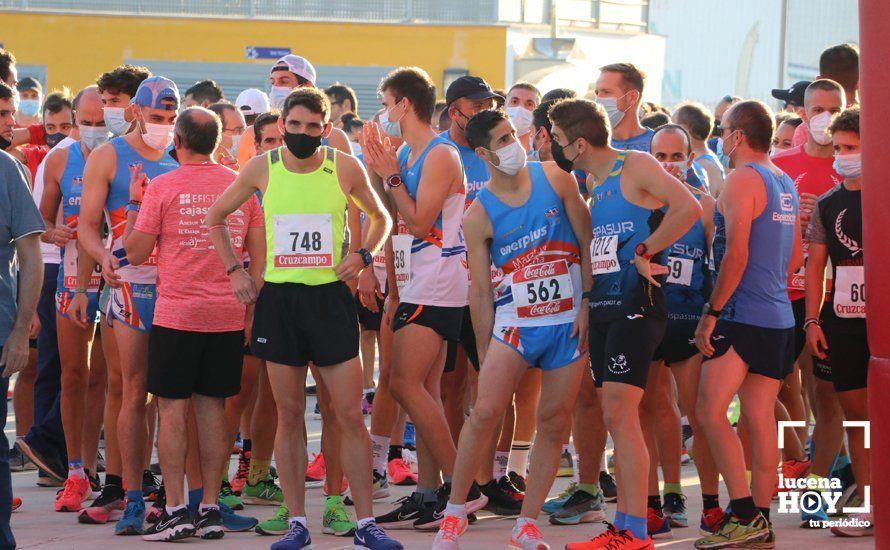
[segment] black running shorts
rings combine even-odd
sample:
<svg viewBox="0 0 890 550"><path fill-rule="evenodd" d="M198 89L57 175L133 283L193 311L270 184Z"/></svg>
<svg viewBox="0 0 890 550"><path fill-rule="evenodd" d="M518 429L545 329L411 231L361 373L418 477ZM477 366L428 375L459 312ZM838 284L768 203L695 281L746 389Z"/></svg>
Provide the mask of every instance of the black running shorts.
<svg viewBox="0 0 890 550"><path fill-rule="evenodd" d="M868 366L870 357L870 350L865 332L857 333L834 332L830 330L825 330L831 364L831 379L837 392L863 389L867 387Z"/></svg>
<svg viewBox="0 0 890 550"><path fill-rule="evenodd" d="M783 380L792 372L795 359L794 352L795 328L779 329L767 328L724 320L718 320L711 337L711 342L715 351L712 359L724 355L731 347L747 365L749 372L779 380Z"/></svg>
<svg viewBox="0 0 890 550"><path fill-rule="evenodd" d="M311 362L318 367L340 364L357 357L359 349L359 327L355 300L346 283L336 282L314 286L290 283L265 283L260 292L255 309L251 343L251 350L254 356L267 361L297 367L307 366Z"/></svg>
<svg viewBox="0 0 890 550"><path fill-rule="evenodd" d="M237 395L240 390L243 357L244 331L212 333L190 332L153 325L149 337L147 384L147 392L162 398L185 399L197 394L212 397L225 398Z"/></svg>
<svg viewBox="0 0 890 550"><path fill-rule="evenodd" d="M380 329L383 313L384 299L375 295L375 299L378 307L378 311L374 312L367 308L363 305L357 292L355 293L355 299L359 323L362 330L378 332Z"/></svg>
<svg viewBox="0 0 890 550"><path fill-rule="evenodd" d="M464 307L448 307L412 304L403 302L398 305L395 313L393 327L394 333L412 323L432 329L445 340L452 342L460 341Z"/></svg>
<svg viewBox="0 0 890 550"><path fill-rule="evenodd" d="M656 349L664 337L666 326L666 320L659 317L634 314L607 322L591 322L589 328L589 347L592 371L596 388L602 387L604 382L615 382L629 384L645 389L649 370Z"/></svg>
<svg viewBox="0 0 890 550"><path fill-rule="evenodd" d="M462 347L470 363L478 373L479 371L479 361L475 335L470 315L470 309L468 305L463 308L463 317L459 342L449 341L447 344L447 351L445 363L444 372L453 372L455 368L457 357L457 349L459 344Z"/></svg>
<svg viewBox="0 0 890 550"><path fill-rule="evenodd" d="M663 361L668 366L685 361L695 356L699 351L695 343L695 332L698 323L694 321L668 321L664 338L655 353L654 359Z"/></svg>
<svg viewBox="0 0 890 550"><path fill-rule="evenodd" d="M806 344L806 332L803 327L806 318L805 305L805 299L802 298L791 302L793 312L795 320L793 343L793 352L794 362L798 359L805 348Z"/></svg>

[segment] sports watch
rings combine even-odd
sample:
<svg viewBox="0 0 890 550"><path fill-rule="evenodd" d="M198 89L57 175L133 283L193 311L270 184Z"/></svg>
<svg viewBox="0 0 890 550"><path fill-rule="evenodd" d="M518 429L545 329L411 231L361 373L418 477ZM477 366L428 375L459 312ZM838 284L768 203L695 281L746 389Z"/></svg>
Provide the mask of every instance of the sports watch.
<svg viewBox="0 0 890 550"><path fill-rule="evenodd" d="M723 310L718 310L713 308L711 302L706 302L703 308L703 315L709 315L714 317L719 318Z"/></svg>
<svg viewBox="0 0 890 550"><path fill-rule="evenodd" d="M385 182L389 190L401 186L403 183L402 177L398 172L387 177Z"/></svg>
<svg viewBox="0 0 890 550"><path fill-rule="evenodd" d="M636 245L635 250L635 255L639 256L643 258L647 261L651 259L653 255L648 252L648 248L646 244L641 242Z"/></svg>
<svg viewBox="0 0 890 550"><path fill-rule="evenodd" d="M367 267L372 264L373 258L372 254L367 250L363 248L361 248L355 251L359 254L362 259L364 266Z"/></svg>

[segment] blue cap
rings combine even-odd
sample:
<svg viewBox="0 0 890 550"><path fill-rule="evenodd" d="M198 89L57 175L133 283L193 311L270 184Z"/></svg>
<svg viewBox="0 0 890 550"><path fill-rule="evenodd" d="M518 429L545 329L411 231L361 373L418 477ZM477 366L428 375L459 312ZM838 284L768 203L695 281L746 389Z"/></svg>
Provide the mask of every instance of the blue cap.
<svg viewBox="0 0 890 550"><path fill-rule="evenodd" d="M153 76L144 80L139 86L133 99L136 104L149 108L171 110L178 110L180 103L179 93L176 84L172 81L164 77L158 76Z"/></svg>

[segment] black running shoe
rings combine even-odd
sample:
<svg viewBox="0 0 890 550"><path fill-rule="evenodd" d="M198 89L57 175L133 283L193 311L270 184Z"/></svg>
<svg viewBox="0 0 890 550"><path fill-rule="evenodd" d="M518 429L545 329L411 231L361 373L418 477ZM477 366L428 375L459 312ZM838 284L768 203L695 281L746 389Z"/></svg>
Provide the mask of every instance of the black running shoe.
<svg viewBox="0 0 890 550"><path fill-rule="evenodd" d="M21 453L28 457L33 463L49 477L63 483L67 480L68 469L66 461L56 453L42 449L38 445L28 442L24 438L17 441Z"/></svg>
<svg viewBox="0 0 890 550"><path fill-rule="evenodd" d="M156 475L150 470L144 470L143 475L142 486L143 498L147 501L153 501L155 500L160 489L161 482L157 475Z"/></svg>
<svg viewBox="0 0 890 550"><path fill-rule="evenodd" d="M164 511L158 521L148 527L142 537L145 541L164 541L168 542L188 538L196 534L196 530L191 515L187 507L183 507L171 515Z"/></svg>
<svg viewBox="0 0 890 550"><path fill-rule="evenodd" d="M414 522L414 528L420 530L437 530L445 516L444 512L450 497L451 487L451 483L446 483L437 489L437 502L435 507L430 506L425 508L423 513L418 520ZM485 507L488 501L488 499L481 491L476 482L473 482L466 499L466 510L468 514L473 513Z"/></svg>
<svg viewBox="0 0 890 550"><path fill-rule="evenodd" d="M614 476L602 470L599 475L599 486L606 502L617 502L618 498L617 487Z"/></svg>
<svg viewBox="0 0 890 550"><path fill-rule="evenodd" d="M162 516L166 506L165 486L162 484L156 496L155 500L149 508L146 514L145 521L150 524L156 523L161 516Z"/></svg>
<svg viewBox="0 0 890 550"><path fill-rule="evenodd" d="M400 506L389 513L376 517L375 521L378 525L388 529L397 529L412 528L414 524L421 516L425 508L422 500L422 496L418 492L395 501ZM431 509L436 506L430 505Z"/></svg>
<svg viewBox="0 0 890 550"><path fill-rule="evenodd" d="M202 512L199 510L195 518L195 525L198 536L203 539L221 539L224 535L224 530L222 518L219 508L211 508Z"/></svg>
<svg viewBox="0 0 890 550"><path fill-rule="evenodd" d="M10 470L14 472L29 471L37 470L37 465L26 455L20 449L18 442L16 442L9 453L9 458Z"/></svg>
<svg viewBox="0 0 890 550"><path fill-rule="evenodd" d="M91 490L93 494L90 496L95 499L102 490L102 484L98 474L93 474L88 470L84 470L90 483Z"/></svg>
<svg viewBox="0 0 890 550"><path fill-rule="evenodd" d="M521 493L525 493L526 489L526 483L525 479L518 473L514 471L509 471L508 476L509 480L516 489Z"/></svg>
<svg viewBox="0 0 890 550"><path fill-rule="evenodd" d="M507 482L502 484L493 480L480 487L482 493L487 497L488 501L484 509L491 512L496 515L505 516L515 516L520 513L522 505L522 500L518 497L518 493L505 475L501 480Z"/></svg>

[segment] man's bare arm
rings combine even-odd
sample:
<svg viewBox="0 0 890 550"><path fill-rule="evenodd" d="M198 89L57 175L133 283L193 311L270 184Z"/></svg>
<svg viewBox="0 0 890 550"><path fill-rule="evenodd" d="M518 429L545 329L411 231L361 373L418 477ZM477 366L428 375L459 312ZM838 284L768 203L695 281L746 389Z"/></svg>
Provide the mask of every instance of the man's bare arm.
<svg viewBox="0 0 890 550"><path fill-rule="evenodd" d="M491 237L491 226L484 209L478 202L474 202L463 217L463 229L466 242L468 264L471 276L471 283L469 295L470 310L473 321L473 328L476 339L480 365L483 361L489 346L494 324L495 315L494 298L491 281L491 258L488 241Z"/></svg>

